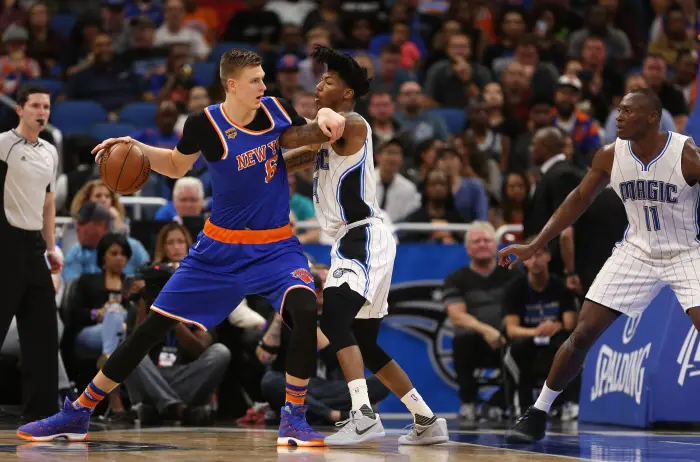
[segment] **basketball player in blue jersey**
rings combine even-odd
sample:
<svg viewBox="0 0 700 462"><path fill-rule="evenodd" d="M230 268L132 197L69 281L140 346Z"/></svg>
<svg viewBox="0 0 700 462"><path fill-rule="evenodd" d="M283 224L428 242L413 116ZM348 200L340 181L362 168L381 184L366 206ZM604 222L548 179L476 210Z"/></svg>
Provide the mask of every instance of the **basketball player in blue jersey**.
<svg viewBox="0 0 700 462"><path fill-rule="evenodd" d="M582 181L569 195L535 238L528 245L513 245L499 251L499 264L512 268L531 257L576 220L609 183L625 205L629 226L594 281L585 297L578 324L568 339L558 350L539 397L505 434L505 441L511 443L531 443L544 439L548 413L554 401L564 389L580 372L589 350L604 331L622 314L636 316L641 314L664 286L669 286L696 329L700 330L700 231L697 221L698 198L700 194L700 151L691 138L678 133L659 131L662 104L653 89L643 88L627 93L619 105L616 141L601 148L594 156L591 167Z"/></svg>
<svg viewBox="0 0 700 462"><path fill-rule="evenodd" d="M184 127L182 138L174 150L157 148L136 142L150 161L153 170L172 178L183 177L201 154L210 164L214 199L211 217L186 257L156 299L146 320L113 353L79 399L71 403L67 399L58 415L19 427L17 435L31 441L48 441L57 438L79 441L86 439L90 417L96 405L133 371L150 349L180 322L191 324L205 331L219 324L249 294L259 294L268 300L292 329L287 370L286 403L283 409L277 445L324 446L324 435L313 430L306 421L304 401L309 378L316 365L317 308L313 280L299 242L291 232L287 168L280 149L338 140L344 130L344 118L331 110L319 111L317 121L308 124L286 102L263 96L265 88L260 56L249 51L234 49L224 54L220 63L220 76L226 92L226 101L189 116ZM98 158L115 144L135 142L126 137L107 140L95 147Z"/></svg>
<svg viewBox="0 0 700 462"><path fill-rule="evenodd" d="M317 87L317 100L320 110L331 109L346 116L346 123L342 139L323 143L319 149L285 155L305 160L295 168L314 166L314 202L319 222L323 230L335 239L331 254L331 265L324 289L324 305L320 328L335 348L353 400L350 415L337 433L326 438L326 445L352 445L382 437L385 433L379 416L372 410L364 375L365 365L403 402L414 417L413 429L399 438L399 444L424 445L448 442L446 419L437 418L418 392L405 372L377 343L381 320L388 312L388 296L397 244L391 232L384 223L376 196L376 178L372 156L372 136L370 127L361 116L353 112L356 100L369 92L369 82L366 71L350 55L319 46L310 57L328 68Z"/></svg>

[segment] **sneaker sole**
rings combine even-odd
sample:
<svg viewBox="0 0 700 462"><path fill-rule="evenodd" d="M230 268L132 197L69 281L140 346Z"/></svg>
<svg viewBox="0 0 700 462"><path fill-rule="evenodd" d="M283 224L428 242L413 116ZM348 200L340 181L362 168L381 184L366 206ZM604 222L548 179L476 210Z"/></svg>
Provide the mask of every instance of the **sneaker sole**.
<svg viewBox="0 0 700 462"><path fill-rule="evenodd" d="M385 437L387 435L383 430L382 432L374 433L363 438L358 440L353 440L349 441L349 440L338 442L331 441L329 442L327 437L325 444L328 446L348 446L360 444L371 441L377 439Z"/></svg>
<svg viewBox="0 0 700 462"><path fill-rule="evenodd" d="M535 437L520 432L514 431L508 431L505 435L505 442L512 444L531 444L539 441L543 439L544 435L539 437Z"/></svg>
<svg viewBox="0 0 700 462"><path fill-rule="evenodd" d="M88 438L88 434L65 433L61 433L53 435L38 437L25 432L16 431L16 433L19 438L29 441L36 442L43 442L52 441L56 439L66 439L67 441L74 442L86 441Z"/></svg>
<svg viewBox="0 0 700 462"><path fill-rule="evenodd" d="M309 447L326 447L324 440L318 440L306 441L291 437L278 437L277 442L277 446L286 446Z"/></svg>
<svg viewBox="0 0 700 462"><path fill-rule="evenodd" d="M438 436L421 438L413 440L406 439L402 436L399 440L399 444L404 445L412 445L419 446L432 445L444 443L449 441L449 436Z"/></svg>

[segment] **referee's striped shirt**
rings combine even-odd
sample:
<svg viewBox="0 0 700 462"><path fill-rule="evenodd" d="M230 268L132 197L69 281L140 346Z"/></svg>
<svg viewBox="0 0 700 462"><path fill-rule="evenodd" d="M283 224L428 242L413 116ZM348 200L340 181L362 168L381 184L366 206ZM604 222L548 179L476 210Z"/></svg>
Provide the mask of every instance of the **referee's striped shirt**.
<svg viewBox="0 0 700 462"><path fill-rule="evenodd" d="M43 226L43 209L46 193L55 191L58 163L58 154L56 148L50 143L40 138L35 144L30 142L13 129L0 134L0 162L7 163L7 172L4 177L0 175L0 185L4 190L4 214L9 224L14 227L31 231L41 231Z"/></svg>

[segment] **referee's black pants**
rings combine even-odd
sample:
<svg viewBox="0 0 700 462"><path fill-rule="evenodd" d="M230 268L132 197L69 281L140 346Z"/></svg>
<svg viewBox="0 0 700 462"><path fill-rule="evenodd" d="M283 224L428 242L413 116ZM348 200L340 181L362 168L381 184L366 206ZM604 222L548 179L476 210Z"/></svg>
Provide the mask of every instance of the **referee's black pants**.
<svg viewBox="0 0 700 462"><path fill-rule="evenodd" d="M44 256L46 245L40 232L22 230L8 225L0 216L0 255L3 259L0 263L0 345L3 343L13 317L17 317L17 326L20 342L20 355L22 384L23 417L32 420L45 417L56 413L58 409L58 336L55 295L51 274Z"/></svg>

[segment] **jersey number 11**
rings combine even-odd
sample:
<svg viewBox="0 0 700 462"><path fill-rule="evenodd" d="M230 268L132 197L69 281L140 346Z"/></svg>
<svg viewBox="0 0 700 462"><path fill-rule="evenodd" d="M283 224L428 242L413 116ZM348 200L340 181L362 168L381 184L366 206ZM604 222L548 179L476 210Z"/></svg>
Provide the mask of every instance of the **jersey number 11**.
<svg viewBox="0 0 700 462"><path fill-rule="evenodd" d="M660 220L658 212L657 206L644 206L644 210L647 229L648 231L652 231L652 224L653 226L653 230L657 231L660 230Z"/></svg>

